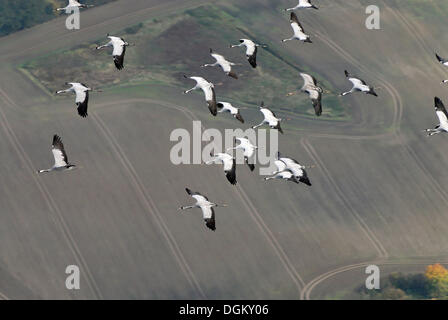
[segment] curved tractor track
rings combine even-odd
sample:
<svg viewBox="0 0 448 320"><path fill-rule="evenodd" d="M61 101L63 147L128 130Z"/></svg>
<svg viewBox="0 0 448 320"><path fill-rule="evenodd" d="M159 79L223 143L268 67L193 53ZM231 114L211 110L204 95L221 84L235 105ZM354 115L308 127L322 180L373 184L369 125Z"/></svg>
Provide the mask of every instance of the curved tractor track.
<svg viewBox="0 0 448 320"><path fill-rule="evenodd" d="M35 173L36 171L30 158L23 147L9 122L4 112L3 107L16 112L22 109L0 88L0 98L5 102L0 108L0 125L3 129L7 138L15 151L40 192L45 202L53 216L55 223L62 234L76 262L81 268L85 277L85 282L91 290L93 295L97 299L104 299L103 295L70 229L70 227L65 220L57 203L45 185ZM103 21L69 34L76 36L77 32L81 32L118 21L124 18L131 18L148 14L154 11L166 11L184 9L198 6L215 1L195 0L183 1L180 5L177 0L130 12L126 14ZM174 251L182 270L191 284L199 293L203 298L205 296L197 281L179 250L172 236L161 220L156 217L161 215L153 205L152 207L153 211L160 228L163 230L162 232L167 238L172 250ZM55 38L51 38L51 40L41 42L27 46L23 49L13 50L13 53L3 55L0 59L5 63L19 55L41 48L45 48L45 43L54 42ZM114 150L120 157L120 148L107 133L107 128L101 127L101 119L93 117L94 120L103 133L114 148ZM148 196L141 188L139 181L132 181L136 186L139 195L145 200L145 204L149 207L153 204L152 200ZM135 171L126 159L121 158L130 174L135 176ZM0 299L8 299L6 295L0 292ZM61 39L68 36L64 34L55 39Z"/></svg>
<svg viewBox="0 0 448 320"><path fill-rule="evenodd" d="M156 223L156 224L166 241L175 259L186 278L194 290L196 290L202 298L206 298L206 297L194 274L186 260L173 235L164 221L160 212L155 204L155 202L145 188L136 170L115 138L110 130L101 118L96 113L92 113L92 119L111 147L118 159L125 169L134 187L137 194L148 211Z"/></svg>
<svg viewBox="0 0 448 320"><path fill-rule="evenodd" d="M269 227L264 221L262 217L248 196L244 188L239 185L233 190L239 197L255 223L259 229L261 233L271 246L278 257L280 262L294 283L299 293L305 285L305 282L296 269L281 245L276 238L274 234ZM184 107L164 102L151 99L131 99L129 100L117 102L116 104L120 104L132 102L151 102L166 107L180 111L190 120L194 121L198 120L192 111ZM94 119L98 120L99 118L96 114ZM205 130L205 129L202 125L202 129Z"/></svg>
<svg viewBox="0 0 448 320"><path fill-rule="evenodd" d="M375 78L380 82L392 97L394 102L394 114L392 126L396 138L410 159L414 161L418 167L429 181L429 184L435 193L439 195L443 199L446 204L448 204L448 195L444 192L442 187L434 177L430 173L425 166L412 149L407 144L403 142L403 138L401 135L401 131L400 127L403 114L403 100L397 89L381 76L373 74L374 79ZM319 32L316 32L316 35L338 54L347 61L365 73L372 74L372 73L357 60L326 36ZM313 134L309 135L313 137Z"/></svg>
<svg viewBox="0 0 448 320"><path fill-rule="evenodd" d="M378 259L373 261L345 266L327 272L306 283L299 274L279 243L242 187L238 186L235 190L262 234L270 244L299 291L301 299L310 299L312 290L319 284L336 275L345 272L374 263L385 265L398 265L423 264L423 262L409 263L403 263L385 262L388 256L387 251L344 196L342 191L337 189L337 185L317 153L305 137L304 138L300 141L311 157L323 168L323 172L326 178L332 185L344 204L352 214L366 236L378 252ZM430 182L431 188L448 204L448 197L434 177L430 174L416 154L402 139L400 129L403 113L403 100L396 88L384 79L381 74L366 69L362 64L324 34L316 31L316 36L341 57L360 70L369 74L380 82L392 98L394 111L392 122L393 134L386 133L367 136L308 133L309 137L334 139L363 140L381 139L393 135L397 139L409 158L413 160ZM168 228L164 223L154 203L139 180L136 171L107 127L95 112L92 117L96 125L110 145L127 172L137 192L162 231L179 265L192 286L203 296L205 296L194 275L187 263ZM60 210L48 190L35 174L31 161L8 122L1 106L0 109L0 124L14 149L29 172L33 175L33 179L52 213L73 254L82 268L87 271L87 282L96 298L101 299L102 295L70 231L69 227L64 220ZM397 12L403 23L414 36L423 50L427 47L417 31L412 32L412 24L408 22L404 16ZM182 111L191 120L197 119L192 112L186 108L168 104L163 102L156 103ZM5 107L10 107L16 110L19 109L9 97L4 92L0 91L0 95L6 103ZM128 16L137 16L137 11L87 27L92 28ZM22 54L43 46L46 43L40 43L26 48L18 53ZM189 1L188 5L199 4L206 1ZM166 4L144 9L148 11L164 6ZM9 299L4 294L0 293L0 299ZM133 99L132 101L142 100L147 101L151 99ZM10 54L3 57L2 59L13 56Z"/></svg>
<svg viewBox="0 0 448 320"><path fill-rule="evenodd" d="M323 274L318 276L312 280L306 285L302 291L300 296L301 300L311 300L311 292L320 284L328 279L340 274L343 273L360 268L364 268L368 266L373 264L379 266L384 266L393 265L400 266L421 265L425 265L437 263L447 264L448 261L443 261L437 260L431 259L433 260L418 260L415 262L388 262L384 260L379 260L349 265L338 268L327 272Z"/></svg>
<svg viewBox="0 0 448 320"><path fill-rule="evenodd" d="M6 295L1 292L0 293L0 300L10 300Z"/></svg>
<svg viewBox="0 0 448 320"><path fill-rule="evenodd" d="M306 138L301 138L301 144L310 156L313 161L321 168L324 175L335 191L348 211L354 218L365 235L378 252L378 256L382 258L387 258L388 254L381 242L374 233L364 221L356 210L351 204L338 185L332 177L325 165L313 147Z"/></svg>
<svg viewBox="0 0 448 320"><path fill-rule="evenodd" d="M77 263L81 268L85 274L85 279L93 294L98 299L103 299L103 296L99 287L95 280L85 259L74 237L73 236L69 226L65 220L62 213L55 200L45 185L37 175L36 170L33 166L32 162L11 126L2 108L0 106L0 125L3 129L7 138L28 172L31 176L33 181L40 192L49 210L53 215L55 224L59 229L65 240ZM0 88L0 96L4 102L14 108L18 108L4 93Z"/></svg>
<svg viewBox="0 0 448 320"><path fill-rule="evenodd" d="M413 160L416 165L427 178L431 187L435 193L439 195L444 202L448 204L448 197L439 183L430 173L411 147L404 142L401 133L400 127L403 115L403 100L397 89L392 85L378 73L373 73L362 65L361 63L333 41L327 36L320 32L316 31L315 33L319 39L329 46L334 52L363 72L370 74L377 79L391 96L393 100L394 112L392 123L393 134L402 147L409 159ZM307 283L301 293L301 299L310 299L312 290L320 283L338 274L375 263L382 264L400 264L396 263L381 262L386 260L388 256L387 252L371 231L363 227L364 223L361 217L357 215L356 211L350 210L371 242L375 247L379 254L379 260L341 267L327 272L319 276ZM305 137L300 142L312 159L318 163L327 179L333 186L338 191L333 180L324 164ZM410 24L402 14L397 15L409 32L414 35L422 50L426 52L425 47L427 47L424 41L419 36L417 29L412 30ZM376 139L389 135L384 133L383 135L365 136L338 135L342 139L357 140ZM319 138L331 138L330 135L314 134L311 133L307 136ZM339 196L343 201L346 206L351 207L347 199L341 196L341 192L337 192ZM396 10L388 8L393 12ZM379 249L381 246L384 251ZM409 263L401 265L408 265Z"/></svg>

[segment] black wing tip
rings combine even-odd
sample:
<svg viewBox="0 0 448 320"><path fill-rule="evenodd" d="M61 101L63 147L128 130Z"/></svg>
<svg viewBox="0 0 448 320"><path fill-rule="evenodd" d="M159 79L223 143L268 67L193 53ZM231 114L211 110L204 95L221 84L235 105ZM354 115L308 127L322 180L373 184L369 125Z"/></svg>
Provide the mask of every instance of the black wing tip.
<svg viewBox="0 0 448 320"><path fill-rule="evenodd" d="M124 65L118 62L114 61L114 65L115 64L117 70L122 70L124 67Z"/></svg>
<svg viewBox="0 0 448 320"><path fill-rule="evenodd" d="M208 107L210 111L210 112L213 116L217 116L217 110L218 108L216 102L212 101L208 101L207 104L208 102Z"/></svg>
<svg viewBox="0 0 448 320"><path fill-rule="evenodd" d="M300 182L301 182L307 185L308 186L312 186L312 185L308 177L302 177L301 179L300 177Z"/></svg>
<svg viewBox="0 0 448 320"><path fill-rule="evenodd" d="M231 170L227 172L226 171L226 176L228 180L232 185L236 185L237 184L236 173L236 159L233 159L233 166Z"/></svg>
<svg viewBox="0 0 448 320"><path fill-rule="evenodd" d="M445 108L443 103L442 101L439 97L435 97L434 100L436 110L438 108Z"/></svg>
<svg viewBox="0 0 448 320"><path fill-rule="evenodd" d="M238 75L237 74L233 72L229 72L228 75L228 76L233 78L237 80L238 80Z"/></svg>
<svg viewBox="0 0 448 320"><path fill-rule="evenodd" d="M192 194L192 192L189 188L185 188L186 192L190 195Z"/></svg>
<svg viewBox="0 0 448 320"><path fill-rule="evenodd" d="M284 132L280 125L280 124L274 129L276 129L282 134L284 134Z"/></svg>
<svg viewBox="0 0 448 320"><path fill-rule="evenodd" d="M87 92L86 100L84 102L80 103L76 103L77 107L78 114L82 117L85 118L88 116L88 94Z"/></svg>
<svg viewBox="0 0 448 320"><path fill-rule="evenodd" d="M212 222L206 222L206 224L207 228L213 231L214 232L216 231L216 227L214 223Z"/></svg>
<svg viewBox="0 0 448 320"><path fill-rule="evenodd" d="M58 144L62 144L62 139L58 134L54 134L53 136L53 140L52 145L54 146Z"/></svg>
<svg viewBox="0 0 448 320"><path fill-rule="evenodd" d="M237 120L244 124L245 122L244 118L243 118L240 113L239 111L235 117Z"/></svg>
<svg viewBox="0 0 448 320"><path fill-rule="evenodd" d="M346 70L344 70L345 76L348 77L350 76L350 73Z"/></svg>
<svg viewBox="0 0 448 320"><path fill-rule="evenodd" d="M81 116L83 118L87 118L88 114L87 111L83 111L81 110L79 111L78 112L79 116Z"/></svg>

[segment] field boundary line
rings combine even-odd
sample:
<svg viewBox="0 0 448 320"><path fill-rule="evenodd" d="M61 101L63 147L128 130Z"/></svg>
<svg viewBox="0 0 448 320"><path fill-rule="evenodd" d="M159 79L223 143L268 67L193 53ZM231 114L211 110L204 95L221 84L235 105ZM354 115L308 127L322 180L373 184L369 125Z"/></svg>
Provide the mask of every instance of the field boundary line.
<svg viewBox="0 0 448 320"><path fill-rule="evenodd" d="M9 123L9 122L2 108L0 106L0 123L4 130L11 144L22 162L31 175L32 178L50 210L53 214L54 222L59 228L77 262L86 275L86 281L97 299L103 299L101 291L94 278L87 263L72 234L69 227L64 218L56 202L44 183L41 183L33 166L32 162ZM9 100L9 99L2 89L0 87L0 94L5 102L13 107L17 107L14 102Z"/></svg>
<svg viewBox="0 0 448 320"><path fill-rule="evenodd" d="M101 118L95 112L91 116L94 122L106 139L115 154L127 172L131 181L146 209L151 215L166 241L175 259L190 285L204 298L206 297L194 274L185 258L174 237L163 219L152 198L146 190L146 188L139 177L136 170L127 156L110 130Z"/></svg>
<svg viewBox="0 0 448 320"><path fill-rule="evenodd" d="M376 237L375 233L371 230L367 224L361 217L353 207L342 191L334 180L329 171L313 147L306 138L302 138L300 142L315 163L321 168L323 173L325 177L332 186L338 196L343 203L346 208L352 215L362 231L370 241L377 251L380 258L388 258L388 253L382 244L380 240Z"/></svg>

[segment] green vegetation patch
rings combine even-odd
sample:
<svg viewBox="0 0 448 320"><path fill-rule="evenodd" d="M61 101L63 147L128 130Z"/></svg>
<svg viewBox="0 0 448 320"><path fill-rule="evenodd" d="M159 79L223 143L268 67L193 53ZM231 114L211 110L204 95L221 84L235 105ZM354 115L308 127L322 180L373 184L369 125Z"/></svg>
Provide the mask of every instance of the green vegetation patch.
<svg viewBox="0 0 448 320"><path fill-rule="evenodd" d="M0 37L47 21L59 15L61 13L54 12L54 9L60 7L65 7L69 1L63 0L0 0ZM79 2L88 4L99 5L116 0L98 0L82 1Z"/></svg>
<svg viewBox="0 0 448 320"><path fill-rule="evenodd" d="M381 285L381 290L368 290L363 287L358 289L358 293L364 298L385 300L432 299L448 299L448 270L440 264L435 264L427 267L424 274L412 274L392 273Z"/></svg>
<svg viewBox="0 0 448 320"><path fill-rule="evenodd" d="M407 10L414 14L417 17L432 22L436 19L440 19L445 20L448 13L448 2L443 0L394 0L396 7L402 8Z"/></svg>
<svg viewBox="0 0 448 320"><path fill-rule="evenodd" d="M95 88L128 87L133 85L152 84L174 86L182 90L192 87L195 82L184 79L183 75L203 76L216 85L218 100L227 100L241 106L258 105L263 99L269 107L309 117L315 117L312 104L305 93L289 97L285 96L288 92L296 91L303 85L299 72L309 70L296 66L288 55L280 51L278 44L267 43L268 49L259 49L258 58L259 68L252 69L245 57L245 48L230 48L230 44L237 44L240 38L248 37L258 41L258 35L249 32L250 28L244 25L246 11L241 11L231 5L221 6L207 5L163 18L150 20L128 27L117 34L136 45L127 49L124 71L116 71L111 56L111 49L95 50L96 45L108 41L105 37L91 43L59 52L27 62L22 67L35 77L50 91L56 91L65 81L82 81ZM324 89L331 93L324 95L323 104L324 108L323 119L344 120L348 117L345 110L330 84L323 81ZM211 68L200 68L202 64L215 62L209 52L210 48L238 65L233 70L241 77L237 81L225 75L219 67Z"/></svg>

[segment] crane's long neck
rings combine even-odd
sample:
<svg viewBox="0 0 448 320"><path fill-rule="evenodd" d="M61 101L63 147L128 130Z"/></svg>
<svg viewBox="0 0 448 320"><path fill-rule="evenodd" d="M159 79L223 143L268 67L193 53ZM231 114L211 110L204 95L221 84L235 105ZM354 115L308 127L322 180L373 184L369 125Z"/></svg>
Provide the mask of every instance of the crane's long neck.
<svg viewBox="0 0 448 320"><path fill-rule="evenodd" d="M212 207L226 207L228 206L224 204L220 204L212 203L209 205Z"/></svg>
<svg viewBox="0 0 448 320"><path fill-rule="evenodd" d="M198 206L183 206L179 208L182 210L186 210L195 208Z"/></svg>

